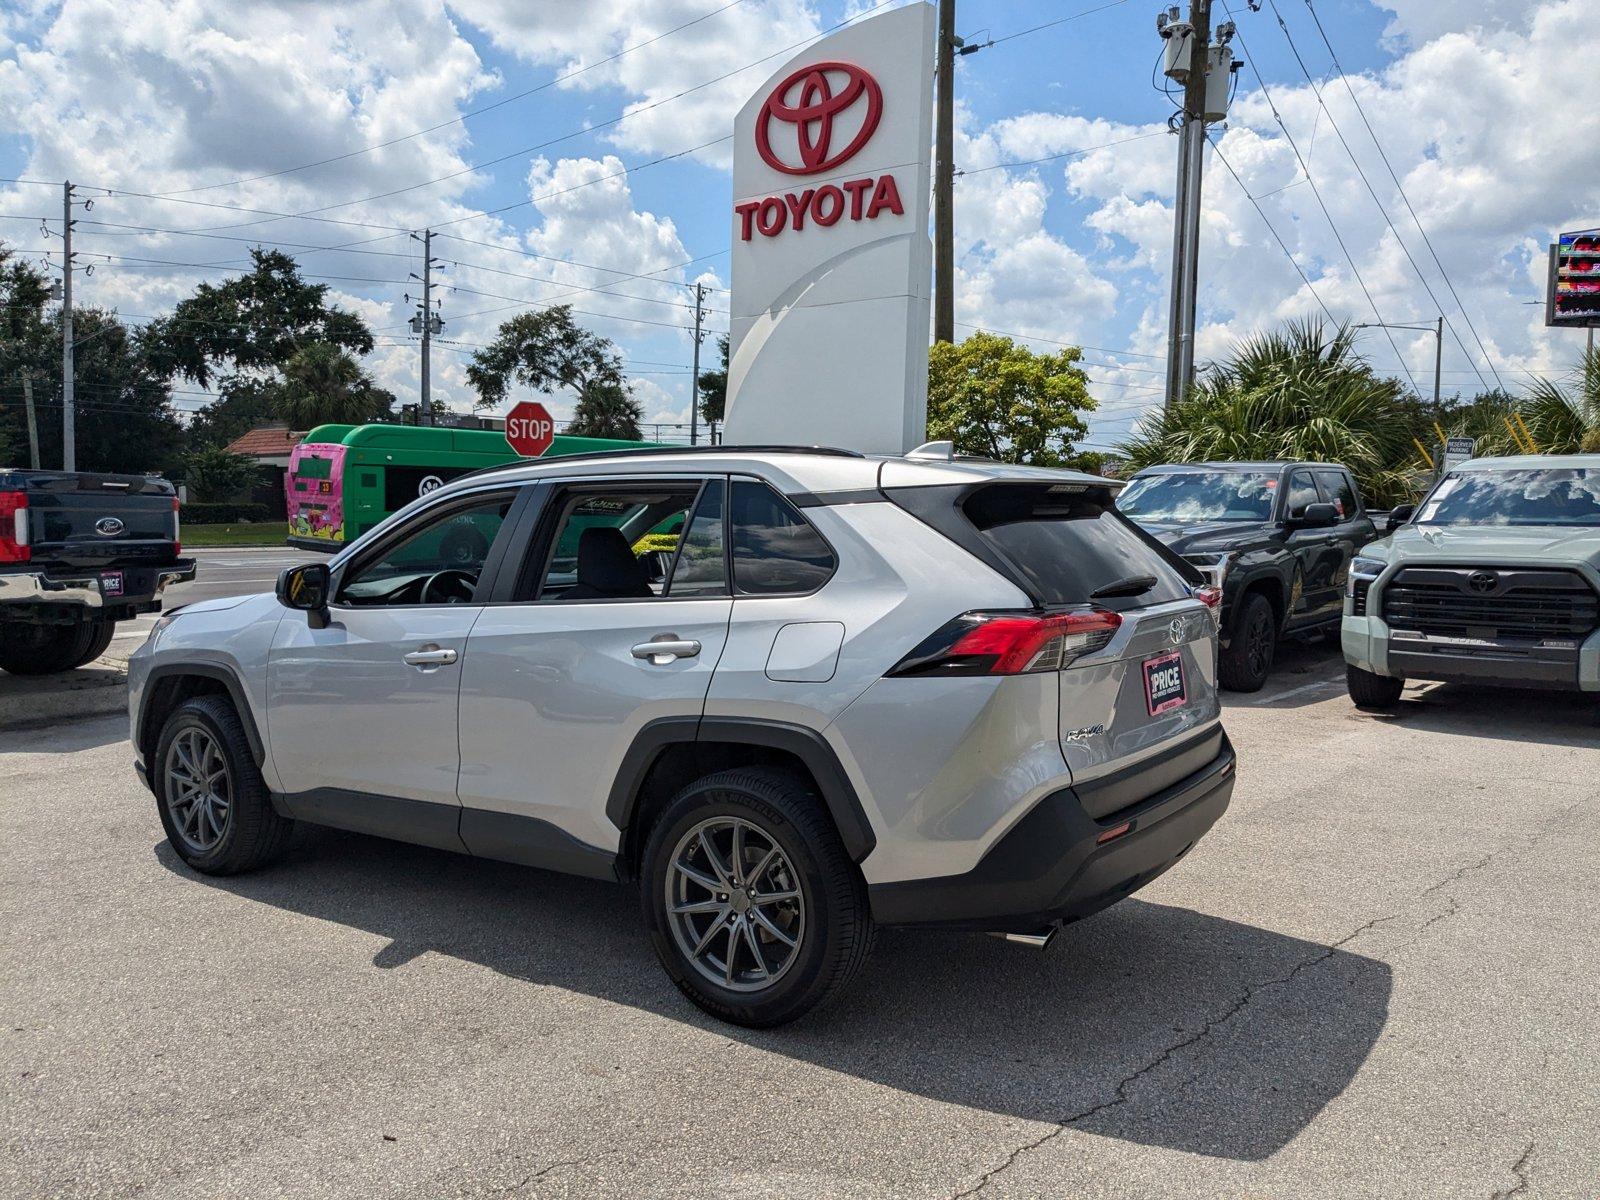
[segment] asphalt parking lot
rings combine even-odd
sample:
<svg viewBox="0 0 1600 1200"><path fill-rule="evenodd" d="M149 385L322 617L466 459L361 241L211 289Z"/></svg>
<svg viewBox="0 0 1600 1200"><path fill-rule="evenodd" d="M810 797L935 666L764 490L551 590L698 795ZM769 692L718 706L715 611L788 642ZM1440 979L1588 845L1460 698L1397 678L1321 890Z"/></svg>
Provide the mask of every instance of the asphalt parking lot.
<svg viewBox="0 0 1600 1200"><path fill-rule="evenodd" d="M1345 699L1336 649L1297 646L1266 693L1233 701L1226 718L1242 763L1232 810L1190 858L1139 896L1064 933L1044 954L981 936L886 931L858 986L841 1002L788 1029L753 1034L709 1021L665 983L623 889L346 834L302 831L288 862L260 874L217 881L192 874L165 848L152 801L132 775L124 719L111 715L0 732L0 810L5 848L0 1192L7 1196L1028 1196L1587 1197L1600 1190L1600 711L1592 698L1420 687L1393 718L1359 715Z"/></svg>

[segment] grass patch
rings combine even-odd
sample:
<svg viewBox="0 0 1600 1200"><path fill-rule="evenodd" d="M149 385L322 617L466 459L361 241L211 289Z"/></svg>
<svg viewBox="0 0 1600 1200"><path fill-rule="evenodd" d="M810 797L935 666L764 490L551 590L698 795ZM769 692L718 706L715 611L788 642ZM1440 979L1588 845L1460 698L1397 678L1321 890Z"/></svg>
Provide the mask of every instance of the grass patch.
<svg viewBox="0 0 1600 1200"><path fill-rule="evenodd" d="M184 547L259 546L283 547L287 537L287 523L276 522L240 523L225 525L202 525L184 524L181 530L181 542Z"/></svg>

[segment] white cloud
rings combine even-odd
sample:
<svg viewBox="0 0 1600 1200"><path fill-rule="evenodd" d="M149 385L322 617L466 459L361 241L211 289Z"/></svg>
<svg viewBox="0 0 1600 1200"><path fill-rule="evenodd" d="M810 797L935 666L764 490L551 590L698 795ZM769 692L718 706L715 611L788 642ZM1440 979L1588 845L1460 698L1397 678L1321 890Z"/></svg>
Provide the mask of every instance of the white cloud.
<svg viewBox="0 0 1600 1200"><path fill-rule="evenodd" d="M520 0L449 0L452 10L488 34L495 44L530 62L555 68L559 75L582 71L561 86L588 91L619 90L628 97L625 119L604 136L621 148L651 154L675 153L731 135L733 114L785 57L785 50L815 36L821 29L814 7L803 0L751 0L720 12L702 0L658 0L642 5L635 0L564 0L531 4ZM732 157L726 142L702 150L697 157L725 167ZM620 106L596 119L608 120L624 111ZM732 72L730 77L703 87L710 79Z"/></svg>

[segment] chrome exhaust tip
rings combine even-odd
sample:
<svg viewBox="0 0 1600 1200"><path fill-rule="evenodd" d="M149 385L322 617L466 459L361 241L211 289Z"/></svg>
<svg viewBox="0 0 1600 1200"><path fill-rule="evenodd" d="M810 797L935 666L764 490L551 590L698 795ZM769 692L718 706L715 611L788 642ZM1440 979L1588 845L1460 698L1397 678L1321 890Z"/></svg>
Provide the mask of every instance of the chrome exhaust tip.
<svg viewBox="0 0 1600 1200"><path fill-rule="evenodd" d="M998 932L991 935L1002 939L1010 943L1028 946L1041 951L1047 948L1059 930L1059 925L1052 925L1036 932Z"/></svg>

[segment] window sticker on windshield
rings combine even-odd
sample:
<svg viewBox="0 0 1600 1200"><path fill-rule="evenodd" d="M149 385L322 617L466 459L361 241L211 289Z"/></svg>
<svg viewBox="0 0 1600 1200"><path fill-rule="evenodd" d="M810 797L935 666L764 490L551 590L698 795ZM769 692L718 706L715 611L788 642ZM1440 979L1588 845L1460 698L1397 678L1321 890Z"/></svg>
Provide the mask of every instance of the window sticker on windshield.
<svg viewBox="0 0 1600 1200"><path fill-rule="evenodd" d="M1441 504L1461 483L1461 478L1457 476L1451 476L1442 481L1436 489L1416 519L1420 523L1425 523L1431 520Z"/></svg>

